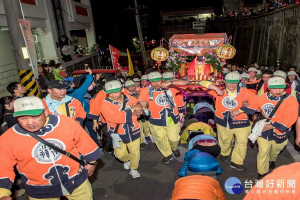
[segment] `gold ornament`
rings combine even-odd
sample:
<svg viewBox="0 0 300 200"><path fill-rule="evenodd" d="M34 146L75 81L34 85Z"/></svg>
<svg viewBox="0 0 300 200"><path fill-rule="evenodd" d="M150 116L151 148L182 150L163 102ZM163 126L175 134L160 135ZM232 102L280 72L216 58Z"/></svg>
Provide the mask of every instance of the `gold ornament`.
<svg viewBox="0 0 300 200"><path fill-rule="evenodd" d="M216 50L216 52L217 56L222 59L230 59L234 57L236 53L236 49L231 45L230 44L226 44L221 46Z"/></svg>
<svg viewBox="0 0 300 200"><path fill-rule="evenodd" d="M167 60L167 59L169 55L169 54L168 50L162 47L158 47L154 49L151 52L151 58L156 61L159 62L161 62Z"/></svg>

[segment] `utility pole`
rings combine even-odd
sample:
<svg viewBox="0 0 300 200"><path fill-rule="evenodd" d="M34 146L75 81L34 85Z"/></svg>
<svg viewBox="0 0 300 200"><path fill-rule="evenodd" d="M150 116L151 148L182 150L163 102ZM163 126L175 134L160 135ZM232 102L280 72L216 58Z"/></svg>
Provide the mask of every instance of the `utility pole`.
<svg viewBox="0 0 300 200"><path fill-rule="evenodd" d="M144 44L143 40L143 36L140 23L139 9L138 7L137 0L134 0L135 4L135 14L137 27L139 38L141 51L142 53L144 67L145 65L147 68L147 58Z"/></svg>
<svg viewBox="0 0 300 200"><path fill-rule="evenodd" d="M4 0L3 2L6 15L7 23L8 25L13 46L14 54L16 62L17 68L20 70L29 70L31 69L29 60L26 60L23 58L22 47L26 47L23 35L22 34L18 20L18 19L22 19L21 9L20 5L19 0Z"/></svg>

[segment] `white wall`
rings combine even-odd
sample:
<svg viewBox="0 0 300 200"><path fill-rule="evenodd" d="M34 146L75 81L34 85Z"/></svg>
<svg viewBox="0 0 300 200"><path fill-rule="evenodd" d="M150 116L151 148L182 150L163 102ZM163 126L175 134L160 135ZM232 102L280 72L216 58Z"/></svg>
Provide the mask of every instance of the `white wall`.
<svg viewBox="0 0 300 200"><path fill-rule="evenodd" d="M88 47L93 47L94 44L96 44L95 38L95 34L94 29L92 26L90 29L85 29L87 39Z"/></svg>
<svg viewBox="0 0 300 200"><path fill-rule="evenodd" d="M6 87L9 83L16 81L20 81L19 79L18 72L13 52L13 47L12 45L10 36L9 31L0 31L0 39L1 37L0 44L0 72L0 97L8 95L10 95L11 94L7 92Z"/></svg>
<svg viewBox="0 0 300 200"><path fill-rule="evenodd" d="M54 18L55 18L54 14L53 14L51 2L47 0L45 3L45 5L47 8L45 12L46 12L47 19L43 21L46 23L46 28L41 31L39 35L39 39L41 43L41 46L43 51L44 57L43 59L46 64L50 61L48 60L54 60L57 62L61 62L61 56L59 48L56 47L56 42L58 41L56 27Z"/></svg>

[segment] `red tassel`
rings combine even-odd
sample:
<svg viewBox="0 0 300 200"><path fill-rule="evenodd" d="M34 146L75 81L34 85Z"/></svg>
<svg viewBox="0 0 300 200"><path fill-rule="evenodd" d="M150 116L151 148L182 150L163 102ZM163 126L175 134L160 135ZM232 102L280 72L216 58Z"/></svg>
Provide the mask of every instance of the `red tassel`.
<svg viewBox="0 0 300 200"><path fill-rule="evenodd" d="M181 76L181 74L179 70L176 74L176 79L179 79Z"/></svg>
<svg viewBox="0 0 300 200"><path fill-rule="evenodd" d="M195 67L196 57L191 63L189 67L187 72L188 74L188 76L195 76Z"/></svg>
<svg viewBox="0 0 300 200"><path fill-rule="evenodd" d="M210 70L211 66L209 64L205 64L204 71L204 75L205 75L209 76L210 74Z"/></svg>

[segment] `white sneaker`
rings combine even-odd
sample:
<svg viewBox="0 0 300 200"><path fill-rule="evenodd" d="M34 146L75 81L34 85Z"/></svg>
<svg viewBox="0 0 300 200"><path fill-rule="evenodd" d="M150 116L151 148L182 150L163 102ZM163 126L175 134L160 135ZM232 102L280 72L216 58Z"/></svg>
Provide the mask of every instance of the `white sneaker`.
<svg viewBox="0 0 300 200"><path fill-rule="evenodd" d="M129 169L130 161L124 163L124 167L127 171Z"/></svg>
<svg viewBox="0 0 300 200"><path fill-rule="evenodd" d="M128 173L134 178L137 178L141 177L141 176L137 170L132 170Z"/></svg>

